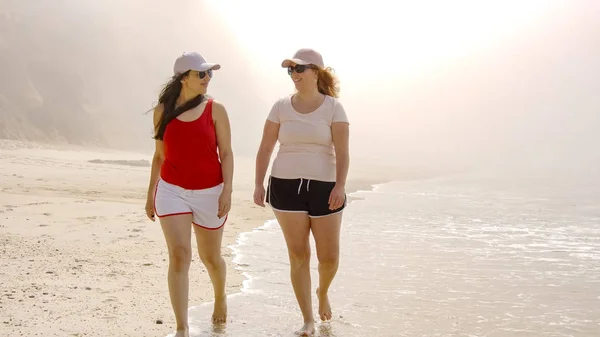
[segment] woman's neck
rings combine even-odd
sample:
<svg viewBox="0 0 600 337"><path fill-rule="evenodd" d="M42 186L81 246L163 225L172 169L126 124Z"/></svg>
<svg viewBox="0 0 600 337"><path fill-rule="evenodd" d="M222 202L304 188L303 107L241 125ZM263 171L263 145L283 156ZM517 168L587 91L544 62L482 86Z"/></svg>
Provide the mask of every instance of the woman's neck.
<svg viewBox="0 0 600 337"><path fill-rule="evenodd" d="M306 101L308 102L315 101L321 98L323 96L322 95L318 90L316 87L314 89L299 91L296 93L296 97L301 101Z"/></svg>
<svg viewBox="0 0 600 337"><path fill-rule="evenodd" d="M187 90L183 89L180 93L177 99L176 104L178 106L185 104L188 101L192 99L198 95L199 94L195 94Z"/></svg>

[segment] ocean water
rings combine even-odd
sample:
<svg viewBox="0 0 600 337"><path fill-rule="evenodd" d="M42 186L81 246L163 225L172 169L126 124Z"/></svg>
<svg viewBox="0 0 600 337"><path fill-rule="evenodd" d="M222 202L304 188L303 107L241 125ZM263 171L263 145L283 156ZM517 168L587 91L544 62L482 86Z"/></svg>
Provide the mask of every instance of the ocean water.
<svg viewBox="0 0 600 337"><path fill-rule="evenodd" d="M373 191L361 191L353 195L362 199L351 202L344 214L340 267L330 291L334 320L318 324L316 336L522 336L533 337L600 336L600 185L584 179L526 178L501 179L491 176L456 176L428 180L396 182L377 186ZM242 291L229 297L229 321L224 327L209 324L213 303L206 303L190 309L191 336L294 336L293 332L303 324L291 287L285 243L277 222L271 221L260 228L242 235L235 246L236 262L247 278ZM317 287L317 263L312 240L312 262L313 290ZM317 297L313 295L313 307L317 316Z"/></svg>

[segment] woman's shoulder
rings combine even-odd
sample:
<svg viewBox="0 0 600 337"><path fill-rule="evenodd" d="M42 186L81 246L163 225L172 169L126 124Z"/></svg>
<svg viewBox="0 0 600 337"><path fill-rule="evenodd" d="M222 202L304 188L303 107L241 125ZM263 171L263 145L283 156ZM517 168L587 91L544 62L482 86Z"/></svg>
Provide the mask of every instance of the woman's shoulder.
<svg viewBox="0 0 600 337"><path fill-rule="evenodd" d="M293 95L294 94L287 94L289 95L282 96L275 100L274 105L280 105L289 104L291 103L291 99Z"/></svg>
<svg viewBox="0 0 600 337"><path fill-rule="evenodd" d="M214 119L227 118L227 110L225 106L221 101L217 100L212 97L207 97L207 104L211 104L211 111L213 118Z"/></svg>
<svg viewBox="0 0 600 337"><path fill-rule="evenodd" d="M213 110L215 107L220 108L224 108L225 106L222 102L218 100L211 96L206 96L204 100L206 103L207 104L212 104Z"/></svg>
<svg viewBox="0 0 600 337"><path fill-rule="evenodd" d="M328 115L335 114L338 110L342 110L344 109L342 104L338 98L332 96L326 95L325 96L324 102L322 105L322 111Z"/></svg>
<svg viewBox="0 0 600 337"><path fill-rule="evenodd" d="M289 95L283 96L276 99L272 106L272 111L275 110L279 112L280 113L289 113L292 109L291 99L293 95L291 94Z"/></svg>
<svg viewBox="0 0 600 337"><path fill-rule="evenodd" d="M325 99L330 105L335 106L342 106L342 104L339 98L333 96L325 95Z"/></svg>
<svg viewBox="0 0 600 337"><path fill-rule="evenodd" d="M348 122L348 118L344 107L339 98L334 97L330 96L326 96L326 101L327 99L329 107L327 110L329 115L332 119L332 122Z"/></svg>

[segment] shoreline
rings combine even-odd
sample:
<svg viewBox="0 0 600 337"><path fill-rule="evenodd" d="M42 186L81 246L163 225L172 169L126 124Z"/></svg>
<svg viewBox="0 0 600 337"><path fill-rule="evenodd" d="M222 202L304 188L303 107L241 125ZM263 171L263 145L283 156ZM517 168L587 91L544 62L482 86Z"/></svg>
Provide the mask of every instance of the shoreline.
<svg viewBox="0 0 600 337"><path fill-rule="evenodd" d="M240 253L234 248L240 246L240 241L244 236L267 227L273 222L277 222L277 221L273 213L273 217L264 221L262 225L251 229L247 231L238 232L235 242L226 246L232 253L233 257L231 261L234 265L234 269L239 271L238 267L243 267L245 264L236 262L236 258L240 256ZM355 188L346 193L348 201L347 206L358 200L363 200L363 198L354 196L352 195L361 192L373 192L376 186L394 181L395 180L389 180L379 183L372 183L369 190L357 187L365 184L355 183ZM249 282L253 279L244 272L239 272L244 276L241 284L236 292L228 294L228 298L231 296L236 296L242 293L246 282ZM205 301L196 305L190 306L191 309L213 303L214 299L210 301ZM266 208L272 213L268 206Z"/></svg>
<svg viewBox="0 0 600 337"><path fill-rule="evenodd" d="M137 335L167 335L173 331L175 322L170 305L166 280L168 257L160 224L147 219L143 210L146 197L149 169L145 161L150 159L150 155L75 146L62 147L18 141L0 140L0 155L3 159L3 169L0 175L0 239L4 259L1 264L0 279L4 287L0 296L0 314L3 318L2 329L10 335L82 336ZM237 267L233 246L242 235L261 227L275 217L269 207L262 208L253 204L253 159L237 157L232 209L224 235L222 249L228 272L226 290L229 295L240 292L247 277ZM192 265L190 269L190 308L212 301L212 288L207 274L192 243ZM370 188L386 179L363 179L349 176L347 186L349 204L353 199L351 193Z"/></svg>

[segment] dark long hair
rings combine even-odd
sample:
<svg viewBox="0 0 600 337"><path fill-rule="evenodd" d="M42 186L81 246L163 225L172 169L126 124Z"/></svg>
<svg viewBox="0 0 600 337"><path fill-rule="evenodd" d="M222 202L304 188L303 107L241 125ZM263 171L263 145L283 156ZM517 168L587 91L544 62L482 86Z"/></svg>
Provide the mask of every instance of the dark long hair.
<svg viewBox="0 0 600 337"><path fill-rule="evenodd" d="M167 125L174 119L186 111L195 108L206 98L201 94L187 101L183 104L177 107L176 103L182 88L181 80L189 75L189 71L178 75L174 75L170 81L165 85L160 94L158 104L163 104L163 111L159 122L155 129L154 139L159 140L163 140L164 135Z"/></svg>

